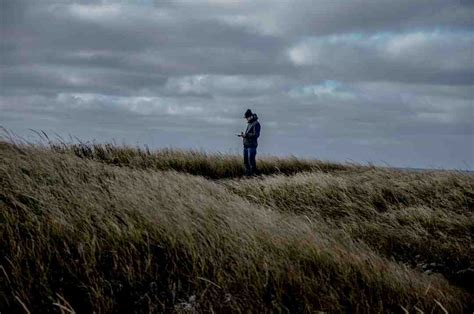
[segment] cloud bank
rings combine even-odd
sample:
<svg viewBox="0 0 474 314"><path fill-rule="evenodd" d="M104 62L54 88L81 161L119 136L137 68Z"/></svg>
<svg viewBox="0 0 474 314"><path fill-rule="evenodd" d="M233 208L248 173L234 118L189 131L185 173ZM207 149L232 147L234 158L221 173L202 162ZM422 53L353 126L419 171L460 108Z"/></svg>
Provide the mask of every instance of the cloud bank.
<svg viewBox="0 0 474 314"><path fill-rule="evenodd" d="M184 1L46 1L6 0L1 3L0 86L0 125L28 138L34 136L28 129L41 129L51 133L101 141L117 140L132 144L147 144L153 147L180 147L239 153L241 144L233 134L244 128L243 112L250 107L262 118L262 135L259 154L290 155L345 161L369 162L406 167L474 168L474 59L474 6L471 1L391 1L379 0L235 1L216 0Z"/></svg>

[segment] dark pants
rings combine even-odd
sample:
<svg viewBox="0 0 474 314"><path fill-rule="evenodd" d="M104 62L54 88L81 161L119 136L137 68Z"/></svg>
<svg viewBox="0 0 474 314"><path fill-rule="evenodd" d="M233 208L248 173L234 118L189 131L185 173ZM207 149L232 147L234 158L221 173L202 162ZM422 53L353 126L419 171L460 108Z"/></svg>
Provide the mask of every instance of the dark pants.
<svg viewBox="0 0 474 314"><path fill-rule="evenodd" d="M255 147L244 147L243 153L244 155L244 162L246 171L246 175L250 175L255 174L257 170L256 166L256 162L255 158L257 153L257 148Z"/></svg>

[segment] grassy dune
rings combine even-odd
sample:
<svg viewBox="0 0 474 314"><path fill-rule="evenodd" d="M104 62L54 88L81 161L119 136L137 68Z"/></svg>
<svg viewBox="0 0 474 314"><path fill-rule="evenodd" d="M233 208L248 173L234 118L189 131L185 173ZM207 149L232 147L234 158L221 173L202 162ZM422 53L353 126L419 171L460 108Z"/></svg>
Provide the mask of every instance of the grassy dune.
<svg viewBox="0 0 474 314"><path fill-rule="evenodd" d="M473 265L473 231L474 177L456 172L410 173L376 168L308 160L268 158L258 161L264 176L244 180L240 157L173 150L151 151L108 145L53 145L46 147L3 143L0 147L0 312L172 312L312 312L317 311L342 312L469 312L473 310L473 290L465 279Z"/></svg>

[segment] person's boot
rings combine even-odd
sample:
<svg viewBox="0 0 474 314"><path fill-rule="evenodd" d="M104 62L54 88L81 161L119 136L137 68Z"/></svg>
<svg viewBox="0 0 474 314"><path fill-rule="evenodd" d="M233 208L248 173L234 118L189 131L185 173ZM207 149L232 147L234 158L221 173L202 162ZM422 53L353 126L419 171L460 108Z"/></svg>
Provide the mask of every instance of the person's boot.
<svg viewBox="0 0 474 314"><path fill-rule="evenodd" d="M257 168L254 168L252 172L252 175L255 176L259 176L260 174L260 173Z"/></svg>

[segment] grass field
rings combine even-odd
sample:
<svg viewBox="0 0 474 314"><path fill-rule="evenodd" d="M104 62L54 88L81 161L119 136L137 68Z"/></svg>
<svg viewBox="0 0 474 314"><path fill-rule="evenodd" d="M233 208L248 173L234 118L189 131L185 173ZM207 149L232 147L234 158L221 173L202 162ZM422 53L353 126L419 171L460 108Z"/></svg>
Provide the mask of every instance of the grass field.
<svg viewBox="0 0 474 314"><path fill-rule="evenodd" d="M168 149L160 151L100 144L52 144L48 145L14 144L3 140L0 144L0 312L76 312L80 313L135 312L316 312L383 312L472 313L474 306L473 272L474 268L474 178L472 174L455 171L413 172L366 166L289 158L273 158L257 159L262 176L245 178L240 156Z"/></svg>

